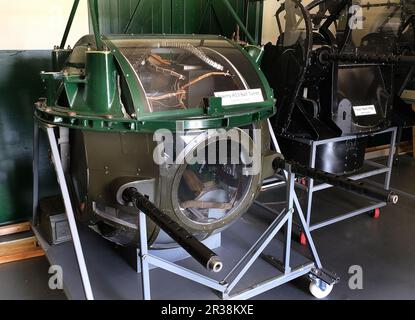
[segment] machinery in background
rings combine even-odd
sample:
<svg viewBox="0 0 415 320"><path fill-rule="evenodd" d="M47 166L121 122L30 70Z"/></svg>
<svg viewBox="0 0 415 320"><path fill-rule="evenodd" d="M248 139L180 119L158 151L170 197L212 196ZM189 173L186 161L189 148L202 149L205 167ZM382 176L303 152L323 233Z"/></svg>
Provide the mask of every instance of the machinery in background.
<svg viewBox="0 0 415 320"><path fill-rule="evenodd" d="M337 1L314 1L305 8L296 0L288 0L282 4L276 15L280 35L276 45L268 44L265 48L265 52L262 67L277 97L277 113L272 122L279 139L282 152L287 159L298 161L306 165L310 164L310 149L306 144L298 143L298 139L313 141L328 140L340 137L351 136L356 138L343 141L338 141L318 146L316 154L316 168L338 174L352 173L362 168L368 136L394 126L401 117L398 110L394 110L396 69L406 70L414 68L415 58L398 46L398 40L405 26L412 30L412 16L405 15L407 1L353 1L349 0Z"/></svg>
<svg viewBox="0 0 415 320"><path fill-rule="evenodd" d="M305 7L297 0L288 0L281 3L276 15L276 19L279 36L276 45L266 44L262 68L277 97L277 115L270 120L276 134L275 143L287 160L299 162L303 165L348 178L355 181L385 174L383 188L389 191L394 158L395 144L403 119L408 119L408 113L403 114L395 103L397 95L396 89L397 69L407 72L415 63L415 57L401 52L397 46L407 20L408 1L374 1L344 0L340 1L320 0L313 1ZM296 185L307 193L305 214L308 226L311 231L369 212L374 218L380 217L380 208L385 206L386 202L363 202L355 209L322 221L312 221L313 193L331 188L334 184L326 183L316 184L312 177ZM391 146L386 165L371 161L365 161L365 154L370 136L389 134ZM304 233L300 229L300 241L306 245ZM414 114L409 113L409 119L415 119ZM302 211L301 205L297 204L297 210Z"/></svg>

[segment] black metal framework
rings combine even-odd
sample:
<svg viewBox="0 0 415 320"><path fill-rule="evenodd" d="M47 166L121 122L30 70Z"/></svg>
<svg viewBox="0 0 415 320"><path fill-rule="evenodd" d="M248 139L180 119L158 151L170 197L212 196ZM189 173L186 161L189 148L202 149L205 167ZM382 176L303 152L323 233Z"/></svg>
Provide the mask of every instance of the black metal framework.
<svg viewBox="0 0 415 320"><path fill-rule="evenodd" d="M323 150L322 154L332 153L336 155L337 165L332 166L333 173L343 174L353 172L361 168L368 136L394 126L399 126L399 120L403 117L394 106L396 96L411 80L414 72L415 60L413 46L403 48L400 39L405 30L415 26L414 17L406 1L397 1L317 0L305 7L297 0L285 0L276 13L277 24L280 35L276 45L270 44L266 45L262 68L275 92L278 111L272 122L275 132L282 138L280 142L284 156L291 160L299 161L306 164L301 158L301 154L291 142L293 137L319 141L344 136L357 136L356 141L350 145L340 142L334 146L328 146L329 150ZM374 12L372 17L363 18L363 28L354 28L351 23L357 13L355 5L365 12ZM290 46L286 45L285 37L290 36L296 32L305 35ZM397 69L403 78L396 89ZM292 19L297 19L297 30L290 29ZM360 159L351 159L350 154L358 154ZM415 120L415 114L411 117Z"/></svg>

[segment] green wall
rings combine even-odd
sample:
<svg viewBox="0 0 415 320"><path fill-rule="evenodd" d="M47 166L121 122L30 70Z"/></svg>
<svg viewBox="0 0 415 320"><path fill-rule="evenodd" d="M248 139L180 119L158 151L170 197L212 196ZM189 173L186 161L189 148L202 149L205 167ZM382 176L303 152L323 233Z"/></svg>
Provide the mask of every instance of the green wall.
<svg viewBox="0 0 415 320"><path fill-rule="evenodd" d="M32 212L32 157L33 117L34 103L40 97L44 95L39 75L42 70L50 70L50 51L0 51L0 176L0 225L23 220L30 219ZM42 135L41 151L40 176L43 187L43 196L53 194L57 190L55 178L49 164L45 137Z"/></svg>
<svg viewBox="0 0 415 320"><path fill-rule="evenodd" d="M208 0L103 0L99 2L100 20L101 31L105 34L114 33L123 33L128 22L138 3L139 5L137 12L132 22L129 33L157 33L188 34L197 33L220 34L229 37L231 37L236 28L236 23L221 0L212 0L213 6L206 11L207 8ZM261 34L262 22L262 1L249 1L249 13L248 24L250 32L259 42ZM244 22L245 20L244 4L247 0L228 0ZM201 18L205 12L206 14L203 24L201 22Z"/></svg>

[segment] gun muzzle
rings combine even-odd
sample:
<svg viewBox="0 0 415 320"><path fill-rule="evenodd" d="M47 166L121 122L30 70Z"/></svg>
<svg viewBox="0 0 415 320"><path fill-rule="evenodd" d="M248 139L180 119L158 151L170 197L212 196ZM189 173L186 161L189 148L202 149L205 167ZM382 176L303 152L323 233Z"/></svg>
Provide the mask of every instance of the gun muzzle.
<svg viewBox="0 0 415 320"><path fill-rule="evenodd" d="M282 159L274 159L273 166L274 170L286 169L288 165L291 167L291 171L302 176L309 177L353 193L365 196L377 201L380 201L392 204L398 204L399 198L397 194L377 187L366 184L360 181L355 181L346 177L336 175L303 166L297 163L289 163Z"/></svg>

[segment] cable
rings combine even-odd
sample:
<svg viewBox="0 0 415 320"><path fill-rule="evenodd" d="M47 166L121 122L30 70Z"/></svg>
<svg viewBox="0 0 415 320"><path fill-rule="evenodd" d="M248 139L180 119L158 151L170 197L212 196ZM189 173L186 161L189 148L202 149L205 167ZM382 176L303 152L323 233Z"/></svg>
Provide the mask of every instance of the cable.
<svg viewBox="0 0 415 320"><path fill-rule="evenodd" d="M212 72L199 76L199 77L194 79L187 84L182 86L180 89L181 90L187 89L189 87L209 77L214 76L229 76L231 75L227 72Z"/></svg>
<svg viewBox="0 0 415 320"><path fill-rule="evenodd" d="M222 71L224 70L224 67L210 58L201 50L197 48L189 43L169 42L165 42L160 45L161 47L168 48L176 48L183 49L191 53L197 57L208 65L217 70Z"/></svg>
<svg viewBox="0 0 415 320"><path fill-rule="evenodd" d="M186 94L186 91L184 90L179 90L179 91L172 93L168 93L163 95L152 97L148 97L149 100L153 101L157 101L166 99L180 95L185 94Z"/></svg>
<svg viewBox="0 0 415 320"><path fill-rule="evenodd" d="M211 72L203 75L191 81L188 84L181 86L177 92L169 93L162 95L153 97L149 97L147 98L151 101L157 101L166 99L177 96L186 94L188 92L184 91L191 86L209 77L214 76L229 76L231 75L227 72Z"/></svg>

